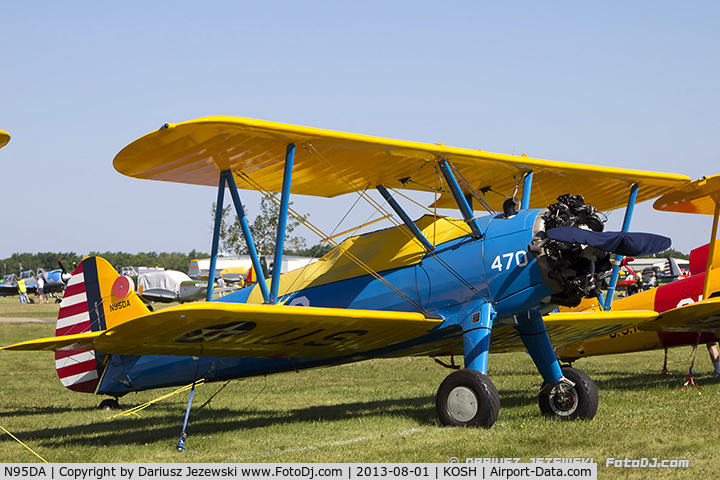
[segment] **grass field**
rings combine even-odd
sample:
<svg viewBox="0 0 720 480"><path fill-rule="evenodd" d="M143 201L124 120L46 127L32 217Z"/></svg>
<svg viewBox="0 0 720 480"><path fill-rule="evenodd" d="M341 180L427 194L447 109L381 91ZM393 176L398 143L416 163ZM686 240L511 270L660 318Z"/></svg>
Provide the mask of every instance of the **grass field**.
<svg viewBox="0 0 720 480"><path fill-rule="evenodd" d="M59 304L55 302L55 298L50 298L50 303L36 304L20 304L18 296L9 296L7 297L0 297L0 317L36 317L40 318L45 317L51 317L56 318L59 308ZM34 295L29 295L30 299L34 299Z"/></svg>
<svg viewBox="0 0 720 480"><path fill-rule="evenodd" d="M720 459L720 433L715 422L720 404L720 378L710 376L711 365L704 348L698 352L696 382L706 390L682 390L690 360L691 347L670 350L670 375L660 375L663 351L586 359L574 364L592 376L600 392L600 407L595 420L565 423L547 420L538 411L536 396L541 380L527 354L491 354L489 373L500 393L501 409L498 421L492 429L458 429L439 426L433 401L438 386L448 371L427 358L381 359L362 363L230 382L205 408L199 408L223 385L211 384L198 386L188 428L187 448L194 453L178 453L176 448L189 393L183 392L140 412L140 416L109 417L113 414L95 408L102 398L63 389L55 373L52 353L0 352L3 379L0 388L0 424L50 462L445 462L451 457L518 457L527 462L533 457L593 457L598 464L599 478L682 478L715 475ZM617 469L605 467L606 458L628 458L689 459L690 469ZM0 345L27 339L54 334L54 323L0 323ZM0 430L0 462L34 462L40 460L5 433ZM127 395L120 402L127 409L173 391L166 389Z"/></svg>

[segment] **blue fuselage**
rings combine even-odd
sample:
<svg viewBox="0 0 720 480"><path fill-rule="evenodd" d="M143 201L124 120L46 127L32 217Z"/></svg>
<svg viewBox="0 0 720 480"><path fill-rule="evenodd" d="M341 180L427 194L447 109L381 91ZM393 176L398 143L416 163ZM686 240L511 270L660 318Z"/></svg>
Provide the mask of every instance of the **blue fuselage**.
<svg viewBox="0 0 720 480"><path fill-rule="evenodd" d="M502 325L512 321L513 316L535 308L548 311L554 307L547 301L554 292L546 282L533 254L527 251L534 237L533 229L539 210L523 210L511 218L505 218L501 215L489 216L477 220L484 235L480 238L466 236L438 245L434 251L425 255L420 262L394 269L379 272L385 280L411 300L403 298L381 281L369 274L295 291L280 299L287 305L397 311L418 311L418 306L432 314L440 315L444 320L436 329L417 340L360 355L330 358L209 358L111 355L97 392L117 396L133 391L188 384L194 380L196 374L210 382L320 366L346 363L371 358L422 352L422 346L457 340L462 336L462 321L477 312L480 305L490 303L497 314L494 325ZM247 303L251 288L246 288L216 301ZM284 333L280 330L274 341L282 342ZM291 338L293 332L287 331L287 338Z"/></svg>

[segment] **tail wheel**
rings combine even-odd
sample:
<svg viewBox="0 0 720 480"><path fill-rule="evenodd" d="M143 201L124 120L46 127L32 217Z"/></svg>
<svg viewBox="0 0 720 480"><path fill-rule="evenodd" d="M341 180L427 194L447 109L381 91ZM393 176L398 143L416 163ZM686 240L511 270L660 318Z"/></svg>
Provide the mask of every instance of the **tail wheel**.
<svg viewBox="0 0 720 480"><path fill-rule="evenodd" d="M436 407L441 423L446 426L461 426L465 427L480 426L487 428L491 427L497 419L499 411L499 396L496 388L491 380L485 375L476 370L468 369L463 369L452 373L446 377L439 387L436 398Z"/></svg>
<svg viewBox="0 0 720 480"><path fill-rule="evenodd" d="M98 407L98 409L107 410L116 410L121 408L117 398L113 399L106 399L101 402Z"/></svg>
<svg viewBox="0 0 720 480"><path fill-rule="evenodd" d="M593 419L597 411L599 401L597 388L591 378L581 370L569 367L562 367L564 377L574 383L573 387L557 385L550 388L545 382L538 397L540 410L545 416L561 420Z"/></svg>

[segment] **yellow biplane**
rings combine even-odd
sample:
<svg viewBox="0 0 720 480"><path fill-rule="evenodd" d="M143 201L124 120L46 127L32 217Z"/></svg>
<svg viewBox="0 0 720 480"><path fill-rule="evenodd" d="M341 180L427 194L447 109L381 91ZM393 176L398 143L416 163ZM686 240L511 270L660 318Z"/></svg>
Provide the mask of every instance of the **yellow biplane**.
<svg viewBox="0 0 720 480"><path fill-rule="evenodd" d="M559 162L452 147L387 139L236 117L209 117L176 124L167 124L129 144L114 159L116 171L135 178L219 187L209 278L214 278L224 194L229 189L256 272L262 272L238 189L260 190L280 205L274 265L281 265L290 194L331 198L348 194L367 199L397 223L391 228L345 238L332 251L308 267L283 274L276 269L269 280L260 275L257 284L211 302L211 287L206 301L149 313L129 283L100 258L85 258L70 280L59 316L56 336L4 347L16 350L53 349L61 381L70 389L119 397L131 391L186 384L201 379L213 381L402 355L463 356L465 368L451 373L438 388L436 406L443 425L492 427L499 414L499 395L487 373L489 351L528 351L545 382L539 394L540 409L546 415L560 419L593 418L599 402L593 381L581 370L560 367L551 345L599 337L658 317L656 311L550 314L559 305L576 305L584 298L598 296L607 275L618 276L610 254L638 255L668 248L668 238L627 232L633 206L687 184L690 179L680 175ZM428 213L413 222L397 199L415 191L429 192L436 197ZM606 232L598 212L628 205L622 232ZM438 215L437 208L458 209L460 219ZM331 237L301 220L322 238Z"/></svg>

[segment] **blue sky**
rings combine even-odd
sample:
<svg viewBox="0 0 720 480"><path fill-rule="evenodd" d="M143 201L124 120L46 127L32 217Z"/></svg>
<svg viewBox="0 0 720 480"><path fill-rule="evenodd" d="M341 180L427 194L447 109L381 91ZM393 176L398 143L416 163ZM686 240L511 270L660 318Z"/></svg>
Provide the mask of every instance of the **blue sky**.
<svg viewBox="0 0 720 480"><path fill-rule="evenodd" d="M0 124L13 138L0 152L1 189L4 202L0 259L17 252L62 251L210 251L211 210L215 189L135 180L114 171L111 159L128 143L168 122L178 122L209 115L234 115L379 136L465 147L555 160L681 173L695 178L720 172L718 158L720 33L716 30L720 5L715 2L486 2L254 2L13 2L4 6L0 26ZM685 252L708 241L711 218L653 212L649 203L637 208L632 229L671 235L675 248ZM294 197L295 207L327 232L355 199L332 201ZM258 212L258 195L240 192L251 216ZM615 212L607 228L619 229L623 213ZM317 239L298 229L311 246Z"/></svg>

